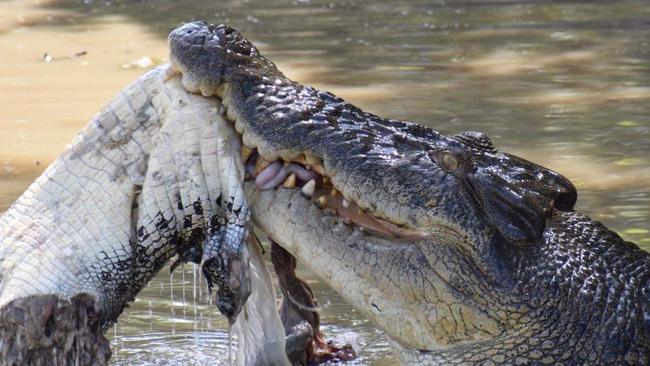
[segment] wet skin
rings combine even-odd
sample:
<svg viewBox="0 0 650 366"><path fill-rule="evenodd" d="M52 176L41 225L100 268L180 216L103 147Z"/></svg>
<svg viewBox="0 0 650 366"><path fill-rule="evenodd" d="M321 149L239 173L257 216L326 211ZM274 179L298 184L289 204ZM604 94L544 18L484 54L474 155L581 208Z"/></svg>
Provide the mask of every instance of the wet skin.
<svg viewBox="0 0 650 366"><path fill-rule="evenodd" d="M172 66L183 75L183 85L187 90L221 98L245 145L270 162L278 159L309 166L323 177L322 186L331 187L373 219L393 225L388 233L369 232L344 221L338 208L333 214L292 189L261 190L248 186L248 198L256 224L282 246L306 264L396 340L396 349L405 363L446 364L647 364L650 350L650 255L589 218L571 211L578 195L569 180L543 167L497 150L487 136L473 131L451 136L410 122L383 119L363 111L333 95L290 81L246 39L232 28L196 22L177 28L170 36Z"/></svg>

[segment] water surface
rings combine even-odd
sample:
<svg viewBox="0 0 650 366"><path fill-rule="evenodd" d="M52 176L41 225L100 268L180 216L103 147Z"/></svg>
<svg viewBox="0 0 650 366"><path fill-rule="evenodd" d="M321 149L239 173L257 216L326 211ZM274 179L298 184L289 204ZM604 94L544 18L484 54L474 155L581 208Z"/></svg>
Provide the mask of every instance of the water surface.
<svg viewBox="0 0 650 366"><path fill-rule="evenodd" d="M472 1L205 1L85 1L0 1L0 211L5 210L111 96L149 67L166 59L166 34L179 23L195 19L229 23L249 36L289 77L333 92L370 111L386 117L412 120L452 133L473 129L489 133L498 147L556 169L574 181L580 190L578 209L650 250L650 9L646 1L518 1L514 0ZM194 286L194 269L186 265L184 272L176 271L172 282L165 269L125 312L111 335L116 365L226 364L228 350L226 322L209 304L204 288ZM386 338L340 298L305 270L324 305L323 320L327 334L356 343L362 357L357 364L391 364Z"/></svg>

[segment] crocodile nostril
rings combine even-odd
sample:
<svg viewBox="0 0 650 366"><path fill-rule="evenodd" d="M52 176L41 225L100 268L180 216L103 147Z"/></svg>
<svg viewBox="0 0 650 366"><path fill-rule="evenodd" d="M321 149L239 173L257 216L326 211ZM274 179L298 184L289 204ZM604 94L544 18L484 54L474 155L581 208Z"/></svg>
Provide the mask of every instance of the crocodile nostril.
<svg viewBox="0 0 650 366"><path fill-rule="evenodd" d="M568 212L573 211L574 206L577 200L577 192L575 188L564 189L558 193L553 202L554 208L560 211Z"/></svg>

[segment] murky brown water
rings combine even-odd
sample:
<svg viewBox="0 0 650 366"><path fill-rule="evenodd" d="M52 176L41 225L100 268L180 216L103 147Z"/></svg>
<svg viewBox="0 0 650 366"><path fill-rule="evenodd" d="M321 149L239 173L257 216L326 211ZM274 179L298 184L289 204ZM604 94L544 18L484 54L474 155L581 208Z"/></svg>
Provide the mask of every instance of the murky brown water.
<svg viewBox="0 0 650 366"><path fill-rule="evenodd" d="M147 66L166 58L165 34L180 22L198 18L231 24L252 38L292 78L330 90L378 115L418 121L451 133L472 128L489 133L502 150L511 151L555 169L570 177L580 189L579 209L650 250L650 8L647 1L564 1L497 0L489 1L315 1L87 1L0 1L0 211L5 210L89 119L124 85L140 75ZM194 288L193 268L186 266L185 273L177 270L171 283L168 271L163 271L125 312L112 335L116 365L226 364L228 345L225 320L208 304L204 288ZM362 356L358 364L391 364L386 339L338 296L307 272L324 306L323 317L327 334L356 342Z"/></svg>

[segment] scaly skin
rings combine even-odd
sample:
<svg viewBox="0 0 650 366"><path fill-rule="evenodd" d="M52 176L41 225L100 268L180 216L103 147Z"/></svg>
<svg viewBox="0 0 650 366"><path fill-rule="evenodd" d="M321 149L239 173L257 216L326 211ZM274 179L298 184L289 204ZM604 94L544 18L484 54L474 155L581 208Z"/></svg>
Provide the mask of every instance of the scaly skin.
<svg viewBox="0 0 650 366"><path fill-rule="evenodd" d="M455 233L440 231L422 240L396 242L368 235L341 222L337 217L326 214L293 190L257 191L249 187L248 199L255 223L395 339L397 354L404 364L441 365L647 365L650 360L649 326L650 312L650 262L647 253L630 243L625 242L603 226L580 214L556 212L549 221L542 241L522 252L505 247L499 255L516 282L506 285L485 283L480 270L458 249L467 243Z"/></svg>
<svg viewBox="0 0 650 366"><path fill-rule="evenodd" d="M617 364L644 365L650 363L650 255L599 224L572 211L577 196L570 181L547 169L496 150L486 136L474 132L448 136L413 123L384 119L365 112L328 93L301 85L286 78L240 34L231 28L196 22L178 28L169 35L172 66L183 75L182 83L186 90L219 97L247 146L256 147L265 160L292 160L304 153L307 163L321 164L325 174L344 196L377 217L422 233L422 238L383 239L343 224L291 189L260 192L249 186L247 195L255 223L273 239L298 258L395 339L399 357L404 363L433 365L516 364L594 365Z"/></svg>
<svg viewBox="0 0 650 366"><path fill-rule="evenodd" d="M55 295L64 301L80 293L87 293L97 301L101 314L102 329L106 329L151 278L176 254L180 260L201 263L207 278L219 286L220 309L233 318L250 290L243 265L247 264L246 251L242 245L250 218L243 194L243 167L240 155L240 138L221 116L220 102L188 94L180 85L179 78L171 78L166 66L152 71L125 88L76 138L72 144L28 189L0 219L0 308L14 300L33 295Z"/></svg>
<svg viewBox="0 0 650 366"><path fill-rule="evenodd" d="M0 359L3 366L81 365L106 366L111 354L109 342L101 330L100 308L94 298L86 294L79 294L66 301L61 301L58 295L34 295L17 299L0 308Z"/></svg>

